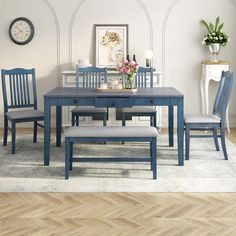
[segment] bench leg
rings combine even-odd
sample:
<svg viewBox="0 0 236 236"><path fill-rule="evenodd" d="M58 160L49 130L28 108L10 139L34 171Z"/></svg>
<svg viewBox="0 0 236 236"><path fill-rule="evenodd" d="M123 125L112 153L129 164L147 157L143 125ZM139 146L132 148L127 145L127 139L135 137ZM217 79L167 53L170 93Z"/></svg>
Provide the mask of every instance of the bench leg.
<svg viewBox="0 0 236 236"><path fill-rule="evenodd" d="M69 138L65 138L65 179L69 179L69 175L70 159L70 142Z"/></svg>
<svg viewBox="0 0 236 236"><path fill-rule="evenodd" d="M34 123L33 139L33 142L36 143L37 141L37 127L38 125L36 120Z"/></svg>
<svg viewBox="0 0 236 236"><path fill-rule="evenodd" d="M152 138L151 144L152 148L150 149L152 149L151 154L152 152L152 159L151 157L152 161L153 177L153 179L157 179L157 170L156 161L157 157L156 146L156 138Z"/></svg>

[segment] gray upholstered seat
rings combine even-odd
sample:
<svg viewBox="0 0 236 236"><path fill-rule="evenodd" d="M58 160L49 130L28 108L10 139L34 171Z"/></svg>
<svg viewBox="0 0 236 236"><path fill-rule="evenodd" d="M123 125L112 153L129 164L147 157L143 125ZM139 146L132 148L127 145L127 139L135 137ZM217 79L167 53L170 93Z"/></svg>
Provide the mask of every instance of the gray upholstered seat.
<svg viewBox="0 0 236 236"><path fill-rule="evenodd" d="M221 121L220 117L219 117L215 115L199 114L201 115L185 115L184 121L186 122L184 123L220 123Z"/></svg>
<svg viewBox="0 0 236 236"><path fill-rule="evenodd" d="M66 129L64 133L65 137L157 137L158 133L157 129L153 127L133 126L122 127L118 126L112 126L106 127L104 126L100 127L92 126L94 127L88 126L74 126Z"/></svg>
<svg viewBox="0 0 236 236"><path fill-rule="evenodd" d="M77 106L73 108L71 112L74 113L82 113L80 112L85 113L107 113L107 108L98 108L91 106Z"/></svg>
<svg viewBox="0 0 236 236"><path fill-rule="evenodd" d="M131 108L122 108L122 110L120 111L127 113L127 112L130 113L151 113L156 112L156 109L155 108L150 106L144 107L139 106L135 106Z"/></svg>
<svg viewBox="0 0 236 236"><path fill-rule="evenodd" d="M30 110L18 110L14 111L6 112L6 114L8 118L8 119L15 120L19 119L36 118L42 118L44 117L44 113L40 111L36 110L32 110L34 109Z"/></svg>

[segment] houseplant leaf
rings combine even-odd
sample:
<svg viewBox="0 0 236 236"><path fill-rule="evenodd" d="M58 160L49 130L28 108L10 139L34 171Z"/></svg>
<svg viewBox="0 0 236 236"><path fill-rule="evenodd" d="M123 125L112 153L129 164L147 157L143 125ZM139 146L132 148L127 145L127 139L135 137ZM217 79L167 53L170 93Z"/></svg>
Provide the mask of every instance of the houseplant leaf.
<svg viewBox="0 0 236 236"><path fill-rule="evenodd" d="M208 32L209 33L210 33L210 29L206 21L202 19L201 18L200 23L204 26L205 26Z"/></svg>
<svg viewBox="0 0 236 236"><path fill-rule="evenodd" d="M223 23L219 25L217 33L218 32L219 33L222 29L224 25L224 23Z"/></svg>
<svg viewBox="0 0 236 236"><path fill-rule="evenodd" d="M220 17L218 16L215 21L215 31L217 31L220 19Z"/></svg>
<svg viewBox="0 0 236 236"><path fill-rule="evenodd" d="M209 25L211 32L214 31L214 27L212 23L209 23Z"/></svg>

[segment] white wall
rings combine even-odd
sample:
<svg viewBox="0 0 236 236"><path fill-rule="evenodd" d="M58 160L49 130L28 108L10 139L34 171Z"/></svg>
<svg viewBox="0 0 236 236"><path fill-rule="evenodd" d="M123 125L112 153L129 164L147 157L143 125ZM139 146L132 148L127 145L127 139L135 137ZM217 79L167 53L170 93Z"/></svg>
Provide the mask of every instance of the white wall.
<svg viewBox="0 0 236 236"><path fill-rule="evenodd" d="M2 0L0 7L0 68L27 67L36 67L39 107L43 110L43 94L62 82L60 72L65 69L70 69L77 59L87 57L93 62L95 54L93 48L94 43L93 32L93 24L129 24L129 48L130 54L136 54L139 63L144 65L144 51L149 48L153 48L154 54L154 64L157 69L164 72L164 85L169 86L174 86L185 95L185 113L197 113L201 111L199 84L201 70L201 61L210 59L210 54L207 49L201 45L201 37L205 33L199 23L199 19L203 18L212 22L219 15L225 23L225 32L229 34L231 41L220 53L219 59L231 61L231 70L236 71L236 29L234 25L236 21L236 0L118 0L72 0L68 1L62 0ZM30 44L23 46L18 46L11 41L8 35L9 25L13 19L20 16L28 17L33 23L35 27L35 35ZM236 126L236 107L234 103L236 96L235 87L230 106L230 117L231 125ZM217 88L216 84L211 84L211 101ZM3 111L2 98L0 104L1 120Z"/></svg>

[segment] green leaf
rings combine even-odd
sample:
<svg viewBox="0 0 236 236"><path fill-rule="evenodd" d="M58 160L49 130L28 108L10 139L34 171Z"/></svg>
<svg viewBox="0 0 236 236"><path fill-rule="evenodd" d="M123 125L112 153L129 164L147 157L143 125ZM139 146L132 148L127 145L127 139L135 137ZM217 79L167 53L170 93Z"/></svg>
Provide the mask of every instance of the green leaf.
<svg viewBox="0 0 236 236"><path fill-rule="evenodd" d="M215 21L215 31L217 31L218 25L219 25L220 17L218 16Z"/></svg>
<svg viewBox="0 0 236 236"><path fill-rule="evenodd" d="M222 29L224 25L224 23L223 23L219 25L217 33L218 31L219 33Z"/></svg>
<svg viewBox="0 0 236 236"><path fill-rule="evenodd" d="M212 23L209 23L210 30L213 31L214 31L214 27Z"/></svg>
<svg viewBox="0 0 236 236"><path fill-rule="evenodd" d="M206 21L202 19L201 18L200 23L204 26L205 26L209 34L211 32L209 27Z"/></svg>

